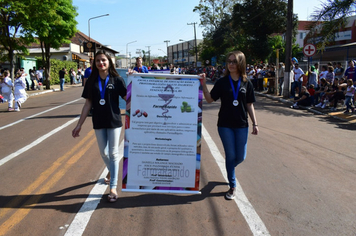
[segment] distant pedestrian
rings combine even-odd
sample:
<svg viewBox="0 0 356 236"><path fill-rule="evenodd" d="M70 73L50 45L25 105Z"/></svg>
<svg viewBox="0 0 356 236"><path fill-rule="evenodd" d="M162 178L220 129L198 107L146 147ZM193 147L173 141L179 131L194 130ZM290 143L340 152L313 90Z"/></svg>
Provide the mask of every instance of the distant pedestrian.
<svg viewBox="0 0 356 236"><path fill-rule="evenodd" d="M90 67L86 68L84 74L82 85L83 86L85 86L85 84L91 73L93 64L93 58L90 58Z"/></svg>
<svg viewBox="0 0 356 236"><path fill-rule="evenodd" d="M35 89L36 85L35 87L36 81L35 83L36 79L35 72L31 69L29 69L29 73L31 84L31 90L35 90Z"/></svg>
<svg viewBox="0 0 356 236"><path fill-rule="evenodd" d="M70 84L73 85L75 83L76 79L76 73L72 67L70 70Z"/></svg>
<svg viewBox="0 0 356 236"><path fill-rule="evenodd" d="M60 85L60 91L64 91L65 78L65 74L66 75L68 74L65 68L61 68L63 69L59 71Z"/></svg>
<svg viewBox="0 0 356 236"><path fill-rule="evenodd" d="M284 77L285 67L283 62L280 62L279 65L278 73L279 79L279 91L278 95L281 96L282 94L284 79Z"/></svg>
<svg viewBox="0 0 356 236"><path fill-rule="evenodd" d="M36 71L36 75L37 81L43 83L43 71L42 67L38 67L40 68Z"/></svg>
<svg viewBox="0 0 356 236"><path fill-rule="evenodd" d="M206 101L209 103L220 99L221 103L218 121L218 131L224 147L227 173L230 188L226 194L225 197L230 200L236 197L236 186L235 167L247 158L246 157L248 132L248 115L252 122L252 134L257 135L259 132L253 104L255 101L254 91L252 82L247 79L246 70L246 62L245 55L239 51L235 51L228 54L226 63L227 67L224 77L218 80L210 92L209 91L206 84L206 74L200 74L203 93Z"/></svg>
<svg viewBox="0 0 356 236"><path fill-rule="evenodd" d="M148 73L148 68L146 66L142 65L142 59L141 57L137 57L136 60L136 67L135 65L134 70L140 73Z"/></svg>
<svg viewBox="0 0 356 236"><path fill-rule="evenodd" d="M355 109L353 104L352 101L353 98L355 93L355 87L354 87L352 79L348 79L347 82L347 87L345 93L345 99L346 111L344 112L345 114L350 112L350 109L353 113Z"/></svg>
<svg viewBox="0 0 356 236"><path fill-rule="evenodd" d="M26 85L25 80L21 72L19 72L16 74L16 78L14 82L14 89L15 107L14 105L15 111L20 111L20 107L21 108L23 103L27 100L28 96L25 89L26 89Z"/></svg>
<svg viewBox="0 0 356 236"><path fill-rule="evenodd" d="M0 85L1 89L2 97L3 95L3 100L8 102L8 111L13 111L13 99L14 101L13 92L13 84L11 79L9 76L10 74L8 70L5 70L3 73L3 77L4 77L1 81Z"/></svg>
<svg viewBox="0 0 356 236"><path fill-rule="evenodd" d="M122 125L120 108L119 107L119 95L126 101L126 87L125 83L116 70L110 56L103 50L99 50L95 56L91 74L86 83L82 95L85 99L85 103L82 110L80 118L77 125L72 132L73 138L78 137L82 126L92 107L93 109L92 120L101 156L109 171L110 177L110 192L108 195L108 202L116 202L118 197L117 190L117 186L119 166L119 141Z"/></svg>

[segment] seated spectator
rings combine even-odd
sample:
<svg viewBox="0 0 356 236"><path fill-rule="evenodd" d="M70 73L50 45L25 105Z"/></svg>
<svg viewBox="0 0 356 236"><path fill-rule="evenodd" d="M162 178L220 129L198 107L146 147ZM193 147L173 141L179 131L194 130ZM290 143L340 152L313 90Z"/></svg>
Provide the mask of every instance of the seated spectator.
<svg viewBox="0 0 356 236"><path fill-rule="evenodd" d="M326 74L328 73L327 68L327 66L323 65L321 69L321 71L319 75L319 80L323 79L321 78L326 78Z"/></svg>
<svg viewBox="0 0 356 236"><path fill-rule="evenodd" d="M314 102L315 89L313 84L310 84L308 87L308 91L310 95L311 104L312 104L313 106Z"/></svg>
<svg viewBox="0 0 356 236"><path fill-rule="evenodd" d="M328 89L328 83L327 83L325 78L323 78L319 81L321 81L320 85L316 90L314 96L314 104L319 102L323 96L324 96ZM314 107L320 107L324 104L320 101L321 102Z"/></svg>
<svg viewBox="0 0 356 236"><path fill-rule="evenodd" d="M329 109L331 110L329 111L336 111L337 109L337 105L339 101L345 99L345 92L344 92L346 88L346 84L344 83L340 83L338 78L335 78L335 80L333 88L334 89L333 96L332 95L329 101L333 103L333 107ZM341 81L343 82L344 81L340 79L340 81Z"/></svg>
<svg viewBox="0 0 356 236"><path fill-rule="evenodd" d="M320 108L325 109L329 104L329 99L332 94L332 85L327 82L327 84L326 88L320 98L320 103L315 107L322 107Z"/></svg>
<svg viewBox="0 0 356 236"><path fill-rule="evenodd" d="M299 97L297 98L295 98L295 102L293 106L290 108L299 108L299 106L309 106L313 103L311 103L310 94L305 86L302 86L301 92Z"/></svg>

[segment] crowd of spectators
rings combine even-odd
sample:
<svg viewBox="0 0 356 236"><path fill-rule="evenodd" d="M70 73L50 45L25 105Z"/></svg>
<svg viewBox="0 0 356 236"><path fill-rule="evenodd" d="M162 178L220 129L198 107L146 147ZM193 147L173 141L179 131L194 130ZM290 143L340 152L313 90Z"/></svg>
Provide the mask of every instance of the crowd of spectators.
<svg viewBox="0 0 356 236"><path fill-rule="evenodd" d="M344 113L354 112L356 96L355 94L356 78L355 62L351 59L348 63L348 68L345 70L342 66L342 62L330 62L326 65L322 65L319 73L319 64L316 63L308 68L308 76L305 76L303 71L299 67L298 63L293 63L292 73L294 74L291 89L291 97L296 101L292 108L298 108L299 105L308 106L314 106L323 109L329 108L332 111L336 111L340 101L343 101L342 105L346 106ZM296 91L300 94L297 98L295 95ZM304 85L306 86L305 89L299 87ZM305 79L299 79L304 76ZM303 104L299 103L303 100ZM301 72L302 76L300 77Z"/></svg>
<svg viewBox="0 0 356 236"><path fill-rule="evenodd" d="M306 72L301 69L297 60L294 58L290 60L292 64L291 71L291 76L290 97L296 101L292 107L297 109L299 105L306 106L314 106L323 109L330 108L330 111L336 111L339 103L346 106L345 114L355 111L355 105L356 96L355 92L356 82L356 74L355 61L350 60L348 63L348 69L344 69L341 62L330 62L326 65L319 66L319 63L310 66ZM265 91L273 93L277 90L280 97L282 95L285 70L285 64L282 62L276 66L274 63L268 64L251 65L247 64L247 76L252 81L255 91ZM205 73L213 82L222 77L225 69L223 66L213 67L215 66L197 67L181 67L171 65L169 68L171 73L176 74L195 74ZM276 71L278 71L278 81L276 81Z"/></svg>

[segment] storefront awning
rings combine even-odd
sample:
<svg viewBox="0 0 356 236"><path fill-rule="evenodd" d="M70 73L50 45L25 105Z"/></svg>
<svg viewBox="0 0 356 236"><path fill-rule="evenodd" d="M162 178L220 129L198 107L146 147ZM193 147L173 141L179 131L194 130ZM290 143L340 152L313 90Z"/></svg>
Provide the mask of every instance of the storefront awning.
<svg viewBox="0 0 356 236"><path fill-rule="evenodd" d="M73 54L79 57L80 59L78 60L83 61L89 61L89 59L90 59L88 55L79 53L72 52L72 54Z"/></svg>

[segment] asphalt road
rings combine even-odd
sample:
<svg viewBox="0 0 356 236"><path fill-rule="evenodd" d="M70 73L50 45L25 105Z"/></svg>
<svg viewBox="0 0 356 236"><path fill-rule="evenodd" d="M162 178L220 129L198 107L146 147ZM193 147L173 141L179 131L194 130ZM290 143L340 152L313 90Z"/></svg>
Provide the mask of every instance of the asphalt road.
<svg viewBox="0 0 356 236"><path fill-rule="evenodd" d="M216 126L219 103L204 104L203 117L203 133L200 195L150 194L119 192L119 201L113 204L106 202L108 190L101 177L105 174L105 168L99 154L90 118L83 126L80 138L74 139L70 136L85 100L79 98L83 87L74 87L61 92L53 92L31 97L24 104L20 112L6 112L6 104L0 104L0 235L77 235L259 235L356 235L356 167L355 126L339 120L301 110L291 110L288 105L260 96L255 106L260 132L258 136L249 136L247 159L237 169L237 178L242 189L236 201L225 201L224 195L228 188L220 168L223 164L219 158L219 151L223 156L223 149L218 136Z"/></svg>

